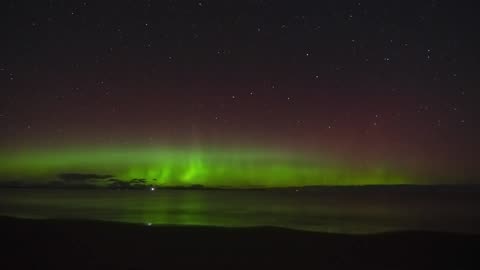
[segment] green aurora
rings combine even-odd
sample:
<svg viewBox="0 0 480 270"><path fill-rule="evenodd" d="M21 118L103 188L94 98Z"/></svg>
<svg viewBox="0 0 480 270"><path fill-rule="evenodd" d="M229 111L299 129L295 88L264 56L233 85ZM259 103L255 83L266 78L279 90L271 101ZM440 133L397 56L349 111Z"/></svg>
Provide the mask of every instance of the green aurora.
<svg viewBox="0 0 480 270"><path fill-rule="evenodd" d="M117 148L89 149L65 149L44 151L38 150L23 151L12 153L3 153L0 159L0 181L16 181L40 183L47 183L58 179L58 175L64 173L75 173L105 175L110 175L114 178L128 183L136 179L145 179L145 184L160 186L178 186L201 185L208 187L228 187L237 188L258 186L259 187L280 187L318 185L355 185L414 184L412 178L394 172L385 167L367 168L356 168L338 164L305 154L292 153L285 151L266 151L242 149L218 149L214 150L174 148L127 148L119 147ZM107 181L98 181L97 185L108 183Z"/></svg>

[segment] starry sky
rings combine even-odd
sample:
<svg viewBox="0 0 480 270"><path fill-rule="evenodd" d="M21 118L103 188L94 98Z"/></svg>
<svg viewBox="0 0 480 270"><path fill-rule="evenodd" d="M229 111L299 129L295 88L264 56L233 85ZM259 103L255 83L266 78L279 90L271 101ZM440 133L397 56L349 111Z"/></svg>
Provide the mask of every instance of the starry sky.
<svg viewBox="0 0 480 270"><path fill-rule="evenodd" d="M479 87L478 19L472 2L454 1L320 1L307 5L269 1L40 1L2 1L0 13L2 41L0 45L0 151L5 171L11 156L15 167L29 157L54 159L82 149L81 156L87 159L101 149L108 149L119 154L124 149L141 149L134 157L141 159L153 155L145 149L158 149L160 157L172 152L175 160L188 159L205 170L200 160L206 157L209 168L219 164L226 170L240 174L234 164L245 164L254 175L251 165L279 150L276 166L290 171L269 171L268 166L259 169L261 177L274 178L287 173L291 178L326 177L351 177L347 184L384 176L370 172L380 169L410 181L392 181L396 183L424 183L433 184L478 183L477 154L480 149L477 100ZM225 159L221 153L254 153L252 160ZM296 173L298 161L307 158L329 168L327 174L318 171L321 166L302 161L302 173ZM181 165L174 163L179 178L186 178ZM125 164L106 162L114 168ZM78 164L64 169L80 170ZM89 174L96 172L89 163ZM102 169L101 173L116 174ZM215 180L222 174L213 173ZM357 168L361 173L350 173ZM320 183L313 179L308 184ZM186 149L195 149L190 155Z"/></svg>

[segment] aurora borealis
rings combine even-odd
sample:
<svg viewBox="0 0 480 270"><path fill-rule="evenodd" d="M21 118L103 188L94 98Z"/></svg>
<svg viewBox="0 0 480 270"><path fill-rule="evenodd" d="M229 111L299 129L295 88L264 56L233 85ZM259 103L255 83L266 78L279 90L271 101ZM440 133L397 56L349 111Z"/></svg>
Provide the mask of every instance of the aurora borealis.
<svg viewBox="0 0 480 270"><path fill-rule="evenodd" d="M149 185L167 186L276 187L314 185L426 184L478 184L478 162L475 156L480 148L478 123L479 108L474 101L480 82L478 78L478 51L474 45L478 38L475 31L469 31L473 22L472 8L462 8L450 3L395 3L346 1L312 4L297 11L277 1L242 1L226 4L203 1L117 2L113 5L86 1L36 1L28 4L5 0L6 17L1 15L4 28L0 62L0 184L15 182L41 184L58 181L62 175L98 175L106 178L86 180L101 186L111 179L122 183L142 180Z"/></svg>
<svg viewBox="0 0 480 270"><path fill-rule="evenodd" d="M146 184L164 186L179 186L202 185L209 187L282 187L313 185L356 185L379 184L405 184L410 179L390 173L383 168L355 170L309 157L297 156L287 153L238 150L234 151L218 150L203 151L198 149L194 151L182 149L97 149L93 151L83 150L72 151L30 152L13 154L1 160L0 173L7 179L50 181L56 179L59 174L67 172L79 172L103 175L109 175L113 178L127 182L137 179L144 179Z"/></svg>
<svg viewBox="0 0 480 270"><path fill-rule="evenodd" d="M202 268L221 268L272 269L291 261L292 268L347 269L469 269L480 244L480 41L477 1L425 0L378 1L372 0L281 1L277 0L101 0L0 0L0 224L3 230L1 269L113 269Z"/></svg>

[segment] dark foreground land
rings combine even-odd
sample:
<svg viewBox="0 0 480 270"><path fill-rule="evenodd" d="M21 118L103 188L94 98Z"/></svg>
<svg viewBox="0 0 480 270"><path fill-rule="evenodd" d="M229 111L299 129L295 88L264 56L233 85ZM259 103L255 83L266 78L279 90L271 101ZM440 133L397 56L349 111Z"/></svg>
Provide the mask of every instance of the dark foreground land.
<svg viewBox="0 0 480 270"><path fill-rule="evenodd" d="M2 254L0 269L174 269L171 267L209 267L222 266L225 270L233 267L246 269L257 268L270 269L278 266L291 268L306 267L315 269L480 269L480 258L478 250L480 243L480 235L471 235L431 232L402 232L367 235L349 235L308 232L267 227L255 228L229 228L186 226L151 226L104 222L56 220L35 220L0 217Z"/></svg>

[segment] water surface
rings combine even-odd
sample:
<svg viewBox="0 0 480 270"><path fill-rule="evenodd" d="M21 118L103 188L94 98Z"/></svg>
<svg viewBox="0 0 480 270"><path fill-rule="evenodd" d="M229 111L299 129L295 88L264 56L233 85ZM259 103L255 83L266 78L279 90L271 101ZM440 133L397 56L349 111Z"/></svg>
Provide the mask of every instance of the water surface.
<svg viewBox="0 0 480 270"><path fill-rule="evenodd" d="M420 230L480 233L480 215L477 211L480 205L480 192L465 190L458 191L418 190L373 189L342 188L310 191L300 190L158 190L154 191L140 190L59 190L37 189L0 189L0 215L45 219L84 219L138 223L148 226L169 224L182 225L202 225L239 227L258 226L274 226L305 230L346 233L369 233L402 230Z"/></svg>

